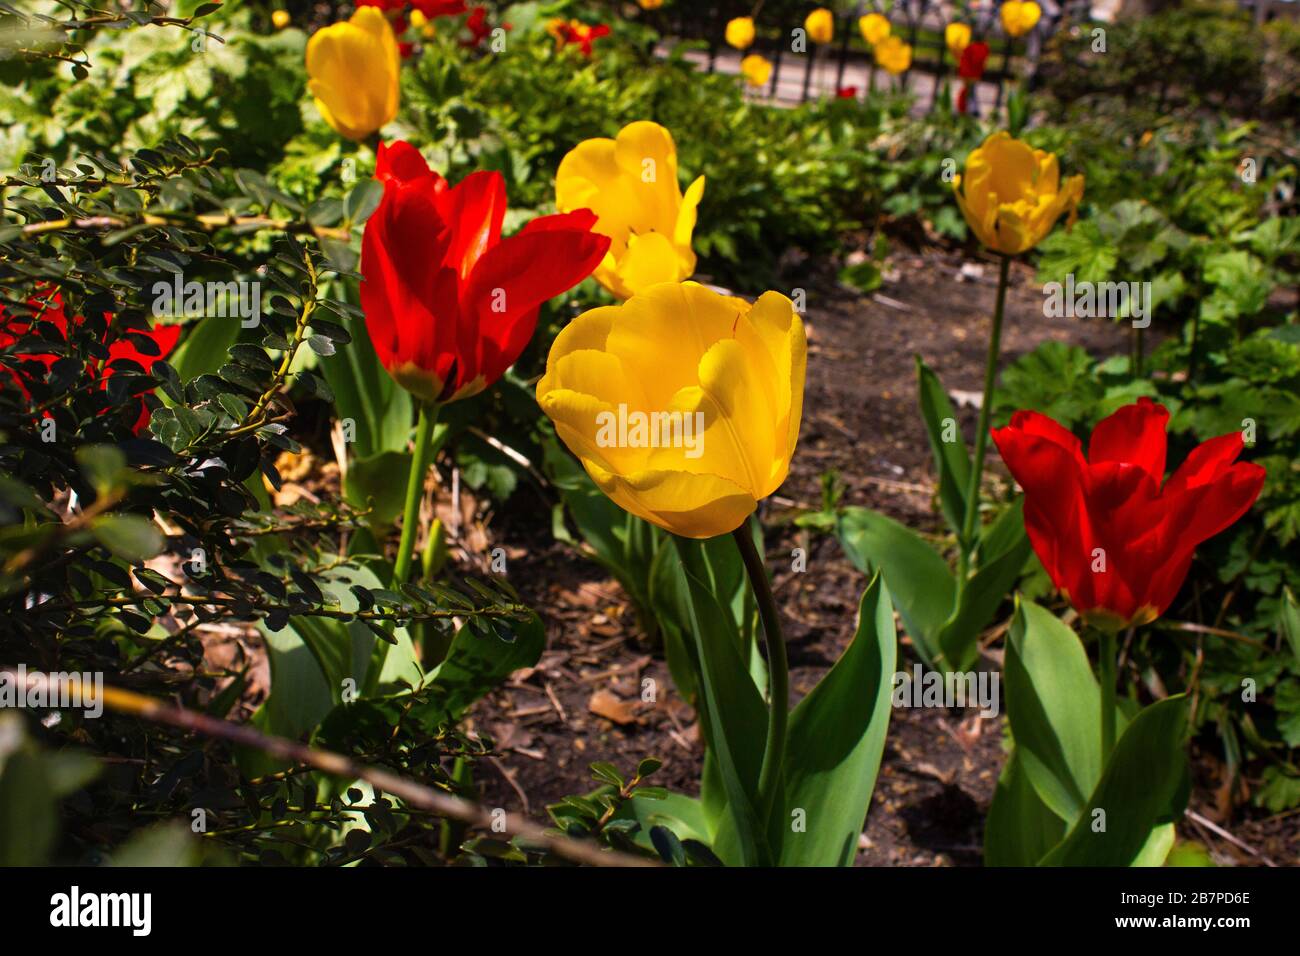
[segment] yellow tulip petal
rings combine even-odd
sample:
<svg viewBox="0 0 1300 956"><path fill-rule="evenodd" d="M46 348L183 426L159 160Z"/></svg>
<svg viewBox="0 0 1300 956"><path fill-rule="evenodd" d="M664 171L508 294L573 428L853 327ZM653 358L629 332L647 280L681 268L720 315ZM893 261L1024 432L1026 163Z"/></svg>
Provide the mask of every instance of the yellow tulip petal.
<svg viewBox="0 0 1300 956"><path fill-rule="evenodd" d="M726 42L735 49L744 50L753 44L755 37L755 27L753 19L749 17L739 17L728 21L725 28L724 35Z"/></svg>
<svg viewBox="0 0 1300 956"><path fill-rule="evenodd" d="M635 294L662 283L678 281L680 262L677 250L666 236L655 232L640 236L632 236L628 242L627 251L617 268L617 274L622 287Z"/></svg>
<svg viewBox="0 0 1300 956"><path fill-rule="evenodd" d="M624 509L673 533L684 537L700 539L728 533L738 527L756 509L757 501L731 483L715 476L678 472L648 471L625 476L614 475L584 461L588 472L601 490Z"/></svg>
<svg viewBox="0 0 1300 956"><path fill-rule="evenodd" d="M720 338L729 337L736 321L750 306L742 300L719 295L691 282L668 282L645 289L622 306L617 320L611 327L606 348L620 357L630 376L636 377L644 389L649 407L664 410L681 388L698 384L699 362L710 346Z"/></svg>
<svg viewBox="0 0 1300 956"><path fill-rule="evenodd" d="M699 176L688 188L682 200L673 232L672 241L678 252L681 263L678 279L685 279L694 273L696 258L692 248L693 231L697 221L698 206L702 200L705 189L705 176Z"/></svg>
<svg viewBox="0 0 1300 956"><path fill-rule="evenodd" d="M625 299L654 283L685 278L693 272L696 259L690 247L698 203L704 189L701 177L683 198L679 184L676 148L668 129L650 121L637 121L623 128L616 139L598 138L581 142L562 159L556 177L556 204L562 213L588 207L598 216L595 231L612 239L608 254L592 275L614 294ZM666 259L659 239L644 241L651 235L662 237L673 253Z"/></svg>
<svg viewBox="0 0 1300 956"><path fill-rule="evenodd" d="M945 44L955 58L960 58L961 54L971 42L972 32L970 25L953 21L945 27Z"/></svg>
<svg viewBox="0 0 1300 956"><path fill-rule="evenodd" d="M865 41L873 47L891 34L893 28L887 18L878 13L868 13L859 19L859 30Z"/></svg>
<svg viewBox="0 0 1300 956"><path fill-rule="evenodd" d="M796 445L800 429L806 372L807 352L806 331L790 300L780 293L769 291L760 296L745 318L768 351L777 380L775 391L775 427L781 430L782 450L767 480L767 487L760 489L762 497L771 494L783 481Z"/></svg>
<svg viewBox="0 0 1300 956"><path fill-rule="evenodd" d="M356 140L365 138L393 119L398 109L400 54L395 36L382 13L375 7L358 8L350 20L333 24L317 32L307 41L306 66L309 77L308 86L324 119L344 136Z"/></svg>
<svg viewBox="0 0 1300 956"><path fill-rule="evenodd" d="M772 63L759 54L750 54L741 61L741 71L747 83L752 86L761 87L767 84L772 72Z"/></svg>
<svg viewBox="0 0 1300 956"><path fill-rule="evenodd" d="M632 184L642 211L637 222L637 232L657 231L671 237L682 196L677 178L677 159L675 145L669 131L657 123L641 121L624 126L615 140L615 159L625 180Z"/></svg>
<svg viewBox="0 0 1300 956"><path fill-rule="evenodd" d="M585 394L565 389L557 389L542 396L540 402L541 408L554 424L557 436L581 459L594 462L603 469L619 473L630 473L644 470L648 464L649 448L619 442L618 427L619 405Z"/></svg>

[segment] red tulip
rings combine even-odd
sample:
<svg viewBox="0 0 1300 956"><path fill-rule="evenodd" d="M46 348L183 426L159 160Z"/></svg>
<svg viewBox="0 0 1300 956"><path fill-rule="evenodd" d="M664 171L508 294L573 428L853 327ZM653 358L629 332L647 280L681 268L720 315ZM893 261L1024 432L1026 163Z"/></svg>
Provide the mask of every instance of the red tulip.
<svg viewBox="0 0 1300 956"><path fill-rule="evenodd" d="M1241 433L1231 433L1203 442L1162 486L1165 470L1167 409L1145 397L1102 420L1093 431L1086 460L1079 439L1056 422L1036 412L1017 411L1007 427L991 431L1003 459L1025 492L1025 524L1032 544L1052 580L1090 624L1110 628L1147 623L1164 613L1174 599L1188 571L1195 546L1237 522L1257 498L1266 475L1257 464L1236 461L1244 446Z"/></svg>
<svg viewBox="0 0 1300 956"><path fill-rule="evenodd" d="M456 16L465 13L467 8L465 0L412 0L412 6L431 20L442 16Z"/></svg>
<svg viewBox="0 0 1300 956"><path fill-rule="evenodd" d="M979 80L983 75L990 50L989 45L981 40L969 44L962 52L958 67L958 73L961 78L971 80Z"/></svg>
<svg viewBox="0 0 1300 956"><path fill-rule="evenodd" d="M410 25L406 12L409 0L357 0L356 7L373 6L383 10L398 39L407 32ZM411 0L410 6L419 11L428 21L440 17L457 16L467 12L466 0ZM408 58L414 51L414 44L398 40L401 57Z"/></svg>
<svg viewBox="0 0 1300 956"><path fill-rule="evenodd" d="M848 86L837 89L837 98L846 99L855 99L858 91L856 86Z"/></svg>
<svg viewBox="0 0 1300 956"><path fill-rule="evenodd" d="M158 354L148 355L141 351L128 336L120 336L107 346L108 357L102 366L93 361L88 368L91 376L101 381L103 388L116 370L115 363L121 360L134 362L148 372L152 369L153 363L168 355L175 348L181 332L181 325L156 325L149 330L133 330L133 334L146 336L157 345ZM49 322L67 339L69 321L57 290L41 292L27 303L33 314L33 322L8 316L0 308L0 348L6 347L33 333L32 326L36 321ZM48 353L30 353L19 356L26 361L39 363L48 371L61 356ZM150 409L141 396L139 414L133 426L134 433L138 435L146 429L151 416ZM8 368L11 380L26 395L30 394L23 373ZM74 316L72 326L79 326L85 321L82 316ZM105 319L111 323L113 314L105 312Z"/></svg>
<svg viewBox="0 0 1300 956"><path fill-rule="evenodd" d="M588 209L533 219L518 234L502 240L500 233L507 203L504 182L499 172L474 172L453 188L437 173L433 172L413 145L401 141L379 147L376 176L385 185L382 200L364 228L361 264L361 299L369 335L380 361L398 383L427 402L446 402L470 396L493 384L518 357L535 330L540 305L586 278L608 251L609 238L591 232L597 216Z"/></svg>
<svg viewBox="0 0 1300 956"><path fill-rule="evenodd" d="M488 11L486 7L479 5L470 9L465 25L470 34L469 39L460 41L462 46L472 48L478 46L492 34L494 28L488 24L487 17ZM509 23L502 23L501 27L505 30L511 30L513 26Z"/></svg>
<svg viewBox="0 0 1300 956"><path fill-rule="evenodd" d="M610 27L605 24L589 25L576 20L572 20L567 24L563 26L561 37L563 43L576 44L584 56L590 57L593 53L594 41L610 34Z"/></svg>

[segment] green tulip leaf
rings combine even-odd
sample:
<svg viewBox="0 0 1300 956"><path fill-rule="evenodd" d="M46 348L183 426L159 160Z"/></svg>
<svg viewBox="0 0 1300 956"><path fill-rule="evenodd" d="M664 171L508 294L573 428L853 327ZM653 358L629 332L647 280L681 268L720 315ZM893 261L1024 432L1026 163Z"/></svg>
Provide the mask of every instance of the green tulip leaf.
<svg viewBox="0 0 1300 956"><path fill-rule="evenodd" d="M939 658L939 648L934 639L946 623L954 607L956 590L954 577L943 557L912 531L890 518L865 508L845 508L836 531L841 543L854 566L870 576L880 572L912 642L927 665L933 666Z"/></svg>
<svg viewBox="0 0 1300 956"><path fill-rule="evenodd" d="M895 667L897 640L889 592L877 573L861 598L856 635L839 660L794 710L790 718L785 759L786 799L784 826L791 827L790 813L801 812L803 826L784 835L780 864L795 866L849 866L854 860L882 756L891 710L892 677Z"/></svg>
<svg viewBox="0 0 1300 956"><path fill-rule="evenodd" d="M976 572L963 589L956 610L937 635L936 642L949 668L965 672L974 666L978 658L978 636L991 621L1007 595L1017 582L1031 551L1031 545L1021 523L1020 537Z"/></svg>
<svg viewBox="0 0 1300 956"><path fill-rule="evenodd" d="M962 529L966 508L966 498L972 465L969 452L960 431L956 414L947 393L938 377L918 355L916 359L919 403L929 442L939 478L939 499L945 519L954 531Z"/></svg>
<svg viewBox="0 0 1300 956"><path fill-rule="evenodd" d="M1087 801L1084 810L1064 840L1042 861L1045 866L1129 866L1138 863L1149 865L1159 849L1151 844L1152 833L1169 813L1183 785L1186 771L1187 698L1182 694L1153 703L1135 717L1119 739L1100 782Z"/></svg>
<svg viewBox="0 0 1300 956"><path fill-rule="evenodd" d="M1021 763L1018 750L1012 750L999 778L985 826L984 845L984 865L989 866L1034 866L1065 836L1066 823L1048 808L1035 791Z"/></svg>
<svg viewBox="0 0 1300 956"><path fill-rule="evenodd" d="M767 855L765 836L757 808L757 787L766 732L767 708L749 673L733 637L735 624L699 577L679 565L687 585L682 617L687 621L700 666L700 700L701 726L710 752L715 759L726 796L726 814L718 829L729 824L735 836L736 859L715 847L726 862L751 866ZM681 555L680 542L673 540Z"/></svg>
<svg viewBox="0 0 1300 956"><path fill-rule="evenodd" d="M1017 609L1007 643L1004 674L1008 718L1024 772L1041 799L1056 815L1071 823L1084 811L1086 798L1101 777L1100 694L1080 638L1050 612L1033 603L1021 601Z"/></svg>

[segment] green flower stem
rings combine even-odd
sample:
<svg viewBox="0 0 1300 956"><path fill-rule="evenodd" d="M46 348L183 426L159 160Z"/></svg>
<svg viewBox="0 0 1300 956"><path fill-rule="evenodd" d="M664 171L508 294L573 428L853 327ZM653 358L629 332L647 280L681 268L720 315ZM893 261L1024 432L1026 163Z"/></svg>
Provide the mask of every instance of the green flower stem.
<svg viewBox="0 0 1300 956"><path fill-rule="evenodd" d="M788 721L789 678L787 652L772 591L763 559L755 547L748 520L732 532L748 575L762 622L766 646L769 683L769 714L767 734L758 787L760 823L766 833L778 796L783 790L783 767Z"/></svg>
<svg viewBox="0 0 1300 956"><path fill-rule="evenodd" d="M1114 748L1116 733L1116 660L1117 652L1115 631L1107 629L1099 630L1099 646L1098 671L1101 693L1101 728L1102 762L1103 768L1109 760Z"/></svg>
<svg viewBox="0 0 1300 956"><path fill-rule="evenodd" d="M967 489L963 524L959 541L959 564L958 587L963 589L969 571L971 554L974 550L979 508L979 495L984 462L987 449L990 416L998 363L1006 293L1008 285L1010 257L1002 255L996 301L989 341L982 398L975 438L974 456Z"/></svg>
<svg viewBox="0 0 1300 956"><path fill-rule="evenodd" d="M400 540L390 588L397 592L408 579L414 556L414 545L425 478L429 465L428 461L432 435L439 408L436 404L421 403L419 412L413 457L408 475ZM376 640L365 685L367 694L371 694L377 689L390 644L386 641Z"/></svg>
<svg viewBox="0 0 1300 956"><path fill-rule="evenodd" d="M414 451L407 482L400 542L394 569L392 584L394 591L407 581L413 560L415 537L419 521L419 507L429 463L428 458L432 435L438 412L438 405L421 404L417 425Z"/></svg>

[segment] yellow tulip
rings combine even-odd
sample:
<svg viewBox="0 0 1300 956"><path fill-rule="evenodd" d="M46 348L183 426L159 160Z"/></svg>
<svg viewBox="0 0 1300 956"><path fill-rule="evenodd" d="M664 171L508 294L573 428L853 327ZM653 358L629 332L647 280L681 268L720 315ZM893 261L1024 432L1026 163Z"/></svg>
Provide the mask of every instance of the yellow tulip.
<svg viewBox="0 0 1300 956"><path fill-rule="evenodd" d="M637 0L641 8L648 11L659 9L664 5L665 0Z"/></svg>
<svg viewBox="0 0 1300 956"><path fill-rule="evenodd" d="M562 44L564 40L565 31L568 21L561 17L556 17L548 19L545 29L546 33L556 39L557 44Z"/></svg>
<svg viewBox="0 0 1300 956"><path fill-rule="evenodd" d="M860 32L866 42L873 47L891 34L892 27L887 18L878 13L869 13L860 18L859 23Z"/></svg>
<svg viewBox="0 0 1300 956"><path fill-rule="evenodd" d="M1011 37L1020 37L1032 30L1041 17L1041 8L1038 3L1030 0L1006 0L1000 10L1001 23L1005 32Z"/></svg>
<svg viewBox="0 0 1300 956"><path fill-rule="evenodd" d="M911 65L913 51L911 45L897 37L891 35L880 42L874 49L874 54L877 64L891 74L897 75L906 71Z"/></svg>
<svg viewBox="0 0 1300 956"><path fill-rule="evenodd" d="M753 44L755 37L755 27L753 19L749 17L740 17L730 20L725 26L725 39L727 44L738 50L744 50Z"/></svg>
<svg viewBox="0 0 1300 956"><path fill-rule="evenodd" d="M623 509L677 535L705 539L732 531L784 482L797 441L802 410L807 348L804 326L789 299L777 292L765 292L753 305L688 282L659 284L619 305L588 310L562 330L553 344L537 392L539 404L554 423L558 436L579 459L597 486Z"/></svg>
<svg viewBox="0 0 1300 956"><path fill-rule="evenodd" d="M747 83L752 86L761 87L768 83L772 70L772 63L760 54L750 54L741 61L741 71Z"/></svg>
<svg viewBox="0 0 1300 956"><path fill-rule="evenodd" d="M955 59L960 59L962 53L971 42L972 32L970 25L953 21L945 27L945 44Z"/></svg>
<svg viewBox="0 0 1300 956"><path fill-rule="evenodd" d="M273 26L277 29L282 29L289 25L291 20L290 15L287 11L280 9L273 11L271 17Z"/></svg>
<svg viewBox="0 0 1300 956"><path fill-rule="evenodd" d="M1084 177L1076 174L1061 183L1057 156L1034 148L1000 130L986 139L967 159L964 176L956 176L953 186L957 202L968 224L980 242L990 250L1007 255L1017 255L1033 248L1048 234L1062 214L1068 213L1067 228L1075 221L1084 186Z"/></svg>
<svg viewBox="0 0 1300 956"><path fill-rule="evenodd" d="M705 190L705 176L698 177L683 195L679 186L676 147L670 132L659 124L640 120L622 128L616 139L598 138L583 141L563 158L556 173L556 204L561 213L586 208L599 217L593 231L611 237L610 249L592 274L610 293L625 299L657 283L678 281L690 277L697 261L691 243L699 203Z"/></svg>
<svg viewBox="0 0 1300 956"><path fill-rule="evenodd" d="M340 134L354 141L365 139L394 118L398 110L400 57L397 41L383 13L377 7L360 7L348 21L335 23L316 32L307 43L306 67L309 78L308 87L323 118Z"/></svg>
<svg viewBox="0 0 1300 956"><path fill-rule="evenodd" d="M831 11L825 8L817 8L806 17L804 27L810 39L815 43L824 45L832 43L834 33L834 17Z"/></svg>
<svg viewBox="0 0 1300 956"><path fill-rule="evenodd" d="M436 34L436 29L432 21L419 9L412 9L409 15L409 20L411 27L419 31L422 37L427 38L433 38Z"/></svg>

